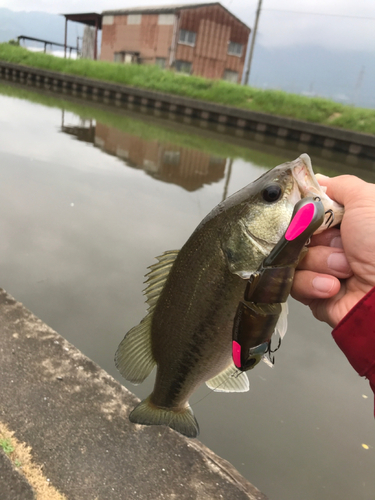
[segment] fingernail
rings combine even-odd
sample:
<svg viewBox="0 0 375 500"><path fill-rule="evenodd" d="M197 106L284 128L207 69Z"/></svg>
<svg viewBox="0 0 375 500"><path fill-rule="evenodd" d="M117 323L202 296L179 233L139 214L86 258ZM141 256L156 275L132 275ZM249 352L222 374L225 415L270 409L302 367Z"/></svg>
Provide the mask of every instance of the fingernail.
<svg viewBox="0 0 375 500"><path fill-rule="evenodd" d="M322 179L328 179L329 177L320 173L318 173L317 172L316 177L319 182L319 178Z"/></svg>
<svg viewBox="0 0 375 500"><path fill-rule="evenodd" d="M339 248L343 248L342 240L341 236L337 236L331 240L330 245L332 247Z"/></svg>
<svg viewBox="0 0 375 500"><path fill-rule="evenodd" d="M335 280L333 278L323 277L317 277L313 279L312 284L315 289L320 292L327 293L329 293L333 288L335 284Z"/></svg>
<svg viewBox="0 0 375 500"><path fill-rule="evenodd" d="M330 269L334 271L337 271L345 273L349 273L350 271L350 267L346 257L344 253L340 252L335 252L330 255L327 260L327 264Z"/></svg>

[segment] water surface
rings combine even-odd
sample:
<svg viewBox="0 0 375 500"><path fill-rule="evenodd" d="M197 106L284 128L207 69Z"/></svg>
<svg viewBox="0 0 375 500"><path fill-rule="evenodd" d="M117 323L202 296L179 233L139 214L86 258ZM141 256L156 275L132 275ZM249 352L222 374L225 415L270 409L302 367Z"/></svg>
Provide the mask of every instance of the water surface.
<svg viewBox="0 0 375 500"><path fill-rule="evenodd" d="M1 185L0 208L0 258L1 286L140 397L148 395L152 386L152 379L136 387L121 379L114 366L113 357L118 344L128 330L142 319L146 310L142 293L145 270L164 250L179 249L203 217L221 200L261 175L267 168L295 158L303 151L297 144L282 144L282 149L272 140L261 138L259 143L237 139L227 143L225 137L178 123L166 123L149 116L115 112L2 86L0 90L0 167ZM272 500L335 500L350 499L372 500L375 496L375 425L373 415L373 396L367 382L357 376L331 338L329 327L313 319L308 309L291 300L288 331L272 370L263 364L249 373L251 392L244 394L211 393L205 386L193 395L191 403L200 425L202 442L229 461ZM304 148L311 155L315 170L331 175L355 172L367 180L375 182L374 163Z"/></svg>

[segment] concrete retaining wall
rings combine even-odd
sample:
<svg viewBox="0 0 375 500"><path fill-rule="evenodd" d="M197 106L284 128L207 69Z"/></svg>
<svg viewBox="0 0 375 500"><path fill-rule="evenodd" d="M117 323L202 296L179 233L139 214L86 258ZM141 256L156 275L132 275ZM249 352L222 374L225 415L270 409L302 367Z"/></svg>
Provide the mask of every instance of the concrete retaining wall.
<svg viewBox="0 0 375 500"><path fill-rule="evenodd" d="M16 441L31 447L32 460L44 477L38 483L48 483L65 497L47 495L34 496L29 477L23 475L25 464L13 462L0 451L0 500L14 500L63 498L69 500L267 500L264 495L240 475L233 466L216 455L197 440L189 440L167 427L155 426L150 427L131 424L128 419L128 413L139 400L103 370L60 336L4 291L0 289L0 437L3 426L13 432Z"/></svg>
<svg viewBox="0 0 375 500"><path fill-rule="evenodd" d="M375 136L273 115L245 110L188 98L181 97L107 82L49 71L0 61L0 79L22 83L33 87L42 88L62 94L68 94L128 109L139 107L153 108L156 115L167 114L173 119L178 115L182 116L185 123L197 122L202 128L211 124L216 124L216 130L222 133L233 133L241 138L247 132L272 135L284 140L291 140L314 145L329 150L336 150L351 155L357 155L375 160Z"/></svg>

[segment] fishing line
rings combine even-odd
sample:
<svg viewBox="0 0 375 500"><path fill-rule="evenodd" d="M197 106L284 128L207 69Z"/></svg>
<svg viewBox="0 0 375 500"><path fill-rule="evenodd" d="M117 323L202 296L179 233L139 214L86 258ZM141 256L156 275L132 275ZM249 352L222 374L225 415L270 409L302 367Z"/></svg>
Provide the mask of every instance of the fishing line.
<svg viewBox="0 0 375 500"><path fill-rule="evenodd" d="M207 397L209 396L219 388L225 381L224 381L221 383L216 387L214 389L210 389L208 393L200 399L197 401L189 405L192 407L195 406Z"/></svg>
<svg viewBox="0 0 375 500"><path fill-rule="evenodd" d="M231 375L233 376L228 376L226 380L224 380L218 385L215 388L211 389L210 390L207 394L197 401L191 404L190 403L190 407L196 406L199 403L214 392L228 380L233 377L236 377L236 375ZM241 373L241 372L237 374L237 378Z"/></svg>

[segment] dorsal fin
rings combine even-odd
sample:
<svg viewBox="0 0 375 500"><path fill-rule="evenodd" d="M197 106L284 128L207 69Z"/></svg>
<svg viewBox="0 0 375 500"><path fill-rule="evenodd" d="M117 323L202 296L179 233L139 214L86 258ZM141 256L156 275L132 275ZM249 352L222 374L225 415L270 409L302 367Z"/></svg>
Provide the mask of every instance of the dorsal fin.
<svg viewBox="0 0 375 500"><path fill-rule="evenodd" d="M139 325L131 329L125 336L118 348L115 357L115 362L116 366L124 378L135 384L141 383L151 372L155 365L155 361L152 354L151 343L151 324L152 314L161 291L168 276L170 270L178 254L178 251L169 251L156 258L160 261L148 268L152 270L146 275L149 278L145 281L148 285L144 291L147 297L147 302L149 306L147 315L140 323Z"/></svg>
<svg viewBox="0 0 375 500"><path fill-rule="evenodd" d="M161 291L168 277L171 267L172 267L179 252L178 250L171 250L173 251L168 251L157 257L158 263L149 266L150 272L146 275L147 279L145 282L147 286L144 291L147 298L146 301L149 306L148 313L151 314L159 297Z"/></svg>

